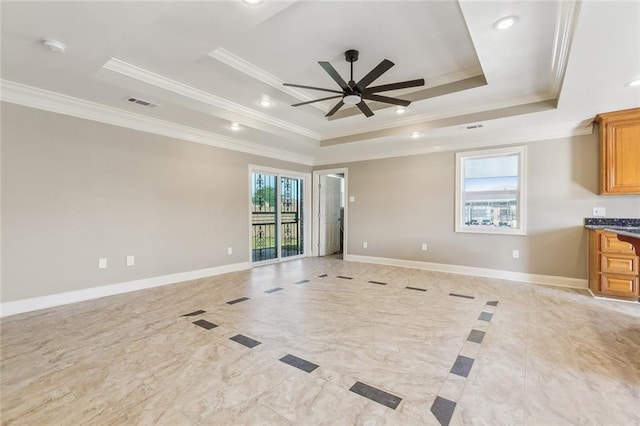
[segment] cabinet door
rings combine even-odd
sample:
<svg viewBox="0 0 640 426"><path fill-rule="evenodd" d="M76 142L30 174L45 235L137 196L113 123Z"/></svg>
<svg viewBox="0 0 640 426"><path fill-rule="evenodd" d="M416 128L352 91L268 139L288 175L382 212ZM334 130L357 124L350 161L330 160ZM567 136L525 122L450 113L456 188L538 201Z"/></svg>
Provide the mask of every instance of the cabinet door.
<svg viewBox="0 0 640 426"><path fill-rule="evenodd" d="M633 299L637 299L638 295L638 278L636 277L620 275L615 275L601 274L601 291L604 295L608 295L628 298Z"/></svg>
<svg viewBox="0 0 640 426"><path fill-rule="evenodd" d="M616 234L608 232L602 232L600 235L600 250L603 252L614 253L635 254L633 245L628 242L622 241L619 240Z"/></svg>
<svg viewBox="0 0 640 426"><path fill-rule="evenodd" d="M640 194L640 108L612 113L602 114L597 118L600 122L601 154L601 184L600 193L605 194Z"/></svg>

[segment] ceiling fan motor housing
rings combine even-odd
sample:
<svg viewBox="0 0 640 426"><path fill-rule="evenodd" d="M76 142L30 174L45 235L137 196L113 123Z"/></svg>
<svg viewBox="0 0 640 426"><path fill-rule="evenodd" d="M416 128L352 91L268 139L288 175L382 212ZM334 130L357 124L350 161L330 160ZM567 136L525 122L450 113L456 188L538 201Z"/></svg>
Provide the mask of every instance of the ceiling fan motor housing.
<svg viewBox="0 0 640 426"><path fill-rule="evenodd" d="M345 53L345 57L346 61L352 63L358 60L359 55L359 51L358 50L350 49L352 50L347 50Z"/></svg>

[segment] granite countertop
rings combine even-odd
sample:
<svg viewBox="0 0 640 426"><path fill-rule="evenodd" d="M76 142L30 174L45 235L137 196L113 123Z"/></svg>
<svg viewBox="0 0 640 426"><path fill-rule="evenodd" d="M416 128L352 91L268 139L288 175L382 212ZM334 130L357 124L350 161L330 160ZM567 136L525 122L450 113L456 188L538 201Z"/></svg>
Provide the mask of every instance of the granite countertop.
<svg viewBox="0 0 640 426"><path fill-rule="evenodd" d="M585 228L592 229L600 229L633 238L640 238L640 218L585 218Z"/></svg>

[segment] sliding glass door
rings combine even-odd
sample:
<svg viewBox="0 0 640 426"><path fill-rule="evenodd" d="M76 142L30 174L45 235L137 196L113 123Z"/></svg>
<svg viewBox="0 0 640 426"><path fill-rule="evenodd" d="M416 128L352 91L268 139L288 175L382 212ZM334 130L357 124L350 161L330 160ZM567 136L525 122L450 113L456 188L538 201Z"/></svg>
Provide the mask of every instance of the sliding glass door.
<svg viewBox="0 0 640 426"><path fill-rule="evenodd" d="M304 255L304 178L260 171L251 171L251 243L252 263L270 261Z"/></svg>

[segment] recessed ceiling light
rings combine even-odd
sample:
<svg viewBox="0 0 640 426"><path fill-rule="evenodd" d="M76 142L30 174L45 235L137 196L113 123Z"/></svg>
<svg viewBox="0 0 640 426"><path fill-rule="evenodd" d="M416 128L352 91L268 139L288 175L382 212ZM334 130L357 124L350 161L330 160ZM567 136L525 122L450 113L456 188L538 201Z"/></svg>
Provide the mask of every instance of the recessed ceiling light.
<svg viewBox="0 0 640 426"><path fill-rule="evenodd" d="M497 30L504 30L509 28L515 24L517 22L518 18L517 16L508 16L500 19L493 24L493 28Z"/></svg>
<svg viewBox="0 0 640 426"><path fill-rule="evenodd" d="M240 125L238 123L234 122L232 122L229 127L229 129L235 132L239 131L240 129Z"/></svg>
<svg viewBox="0 0 640 426"><path fill-rule="evenodd" d="M265 97L264 97L257 103L261 106L267 108L273 105L273 102L269 99Z"/></svg>
<svg viewBox="0 0 640 426"><path fill-rule="evenodd" d="M413 132L412 132L410 136L415 139L415 138L419 138L421 135L421 133L416 131L415 131Z"/></svg>
<svg viewBox="0 0 640 426"><path fill-rule="evenodd" d="M396 107L394 111L395 113L401 115L399 114L404 114L406 110L405 109L404 107Z"/></svg>
<svg viewBox="0 0 640 426"><path fill-rule="evenodd" d="M65 44L59 41L50 39L42 40L42 44L50 51L56 53L64 53L66 49L66 48Z"/></svg>
<svg viewBox="0 0 640 426"><path fill-rule="evenodd" d="M257 5L261 4L264 1L262 0L242 0L242 2L248 5L254 6Z"/></svg>
<svg viewBox="0 0 640 426"><path fill-rule="evenodd" d="M640 79L635 79L637 80L630 81L630 82L626 84L626 86L635 87L639 87L640 85Z"/></svg>

